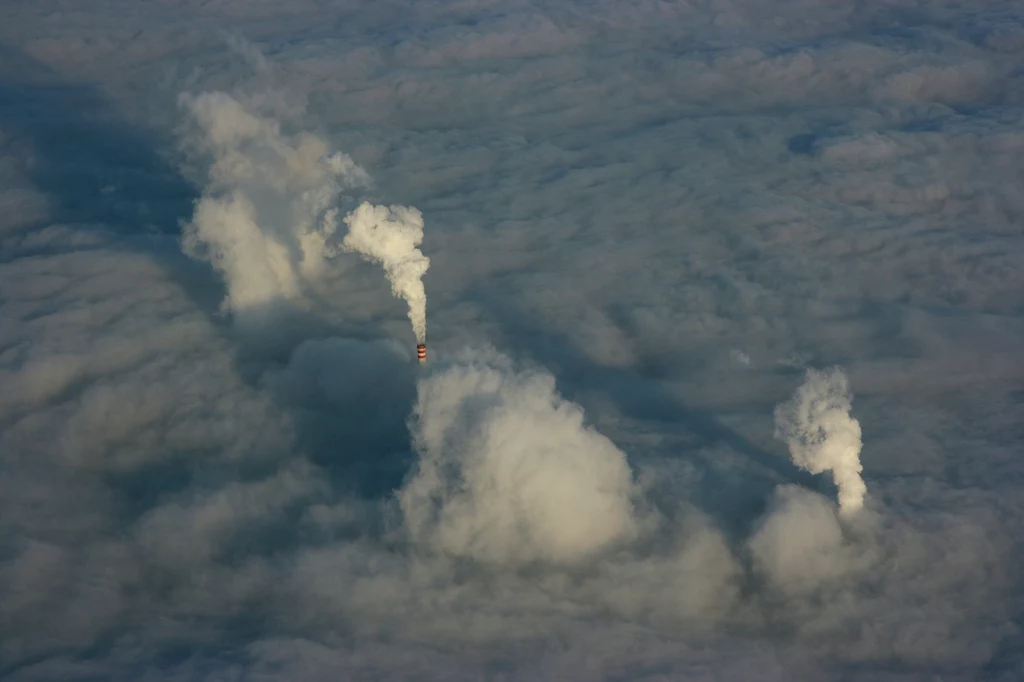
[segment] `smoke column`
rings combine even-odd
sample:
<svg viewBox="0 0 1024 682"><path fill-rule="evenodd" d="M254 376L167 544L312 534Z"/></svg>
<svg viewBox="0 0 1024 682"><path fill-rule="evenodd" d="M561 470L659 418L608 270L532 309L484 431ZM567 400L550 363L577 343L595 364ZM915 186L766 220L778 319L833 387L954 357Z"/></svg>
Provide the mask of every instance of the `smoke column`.
<svg viewBox="0 0 1024 682"><path fill-rule="evenodd" d="M862 507L867 490L860 473L863 469L858 456L862 446L860 422L848 416L853 402L845 374L838 368L820 371L808 369L804 383L789 401L778 406L775 411L775 437L787 442L792 460L796 465L814 474L831 471L838 490L840 513L846 515L854 513Z"/></svg>
<svg viewBox="0 0 1024 682"><path fill-rule="evenodd" d="M408 314L418 343L424 345L426 337L426 296L422 278L429 266L429 259L418 249L423 237L423 216L416 208L400 206L376 206L364 201L359 207L343 219L350 229L341 244L345 250L359 253L367 260L381 264L391 285L393 294L405 300L409 306Z"/></svg>
<svg viewBox="0 0 1024 682"><path fill-rule="evenodd" d="M325 141L311 134L286 135L276 120L257 115L232 96L221 92L209 92L196 96L182 95L180 104L190 115L195 128L185 141L185 149L208 158L210 165L202 198L196 204L192 220L183 227L182 248L191 257L208 261L223 275L228 288L223 307L236 315L262 309L275 302L300 300L305 285L318 278L332 252L329 242L337 226L336 200L343 190L370 184L370 177L344 153L331 153Z"/></svg>

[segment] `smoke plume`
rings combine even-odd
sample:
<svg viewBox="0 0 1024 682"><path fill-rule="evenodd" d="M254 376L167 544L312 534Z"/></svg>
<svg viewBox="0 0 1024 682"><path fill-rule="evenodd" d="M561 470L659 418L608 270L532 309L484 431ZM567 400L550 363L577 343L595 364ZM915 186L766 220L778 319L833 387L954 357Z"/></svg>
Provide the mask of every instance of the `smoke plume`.
<svg viewBox="0 0 1024 682"><path fill-rule="evenodd" d="M862 466L859 459L862 444L860 422L848 416L853 402L845 374L838 368L820 371L809 369L805 381L790 400L775 409L775 436L787 442L792 460L796 465L814 474L831 471L838 490L838 498L841 514L851 514L861 509L867 489L861 477Z"/></svg>
<svg viewBox="0 0 1024 682"><path fill-rule="evenodd" d="M506 358L495 355L470 355L420 381L413 425L414 442L420 457L417 471L398 494L410 537L417 545L493 564L515 565L537 561L571 563L636 534L637 522L634 506L635 484L624 454L607 438L584 424L582 408L557 395L553 376L542 372L515 373Z"/></svg>
<svg viewBox="0 0 1024 682"><path fill-rule="evenodd" d="M343 246L346 250L359 253L367 260L381 264L391 285L393 294L405 300L409 306L408 315L418 342L425 343L426 333L426 295L422 279L429 266L430 260L417 248L423 240L423 217L416 208L400 206L376 206L364 201L359 207L343 219L350 229L343 241Z"/></svg>
<svg viewBox="0 0 1024 682"><path fill-rule="evenodd" d="M198 132L188 139L189 150L208 158L210 165L202 198L197 202L192 221L184 227L183 248L190 256L210 262L224 276L228 291L222 306L236 315L277 301L299 299L304 284L317 278L326 259L332 255L329 240L337 228L337 198L343 189L369 184L369 176L344 153L331 153L323 140L311 134L285 135L277 121L256 115L231 96L222 92L209 92L197 96L183 95L179 103L190 113Z"/></svg>

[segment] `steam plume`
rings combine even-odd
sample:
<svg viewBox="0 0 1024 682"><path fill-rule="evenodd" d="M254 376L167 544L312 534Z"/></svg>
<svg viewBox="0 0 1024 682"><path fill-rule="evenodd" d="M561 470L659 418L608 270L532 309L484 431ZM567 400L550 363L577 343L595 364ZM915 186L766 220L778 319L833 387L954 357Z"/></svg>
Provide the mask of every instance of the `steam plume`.
<svg viewBox="0 0 1024 682"><path fill-rule="evenodd" d="M775 436L787 442L793 463L814 474L831 471L838 490L840 514L852 514L862 507L867 489L859 473L863 470L858 456L862 447L860 423L848 415L853 401L845 374L838 368L820 371L808 369L804 383L789 401L778 406L775 411Z"/></svg>
<svg viewBox="0 0 1024 682"><path fill-rule="evenodd" d="M196 96L182 95L181 104L191 115L199 133L188 139L189 149L210 158L211 164L202 198L197 202L192 221L184 227L183 248L188 255L211 263L226 278L227 294L222 307L237 314L282 300L299 299L304 283L314 280L332 253L328 242L337 225L336 199L343 189L369 184L369 176L344 153L331 154L325 141L311 134L285 135L276 120L255 115L232 96L218 91Z"/></svg>
<svg viewBox="0 0 1024 682"><path fill-rule="evenodd" d="M393 294L405 300L409 306L408 314L418 343L425 343L426 333L426 296L422 278L429 266L429 259L418 249L423 237L423 217L416 208L400 206L376 206L364 201L359 207L343 219L350 229L342 244L347 251L359 253L367 260L381 264L391 285Z"/></svg>
<svg viewBox="0 0 1024 682"><path fill-rule="evenodd" d="M633 502L636 489L626 457L609 439L584 424L582 409L558 395L550 373L515 373L504 356L474 354L421 380L413 428L416 448L420 456L417 472L397 495L412 539L420 546L492 564L515 565L537 561L573 563L636 533L638 520Z"/></svg>

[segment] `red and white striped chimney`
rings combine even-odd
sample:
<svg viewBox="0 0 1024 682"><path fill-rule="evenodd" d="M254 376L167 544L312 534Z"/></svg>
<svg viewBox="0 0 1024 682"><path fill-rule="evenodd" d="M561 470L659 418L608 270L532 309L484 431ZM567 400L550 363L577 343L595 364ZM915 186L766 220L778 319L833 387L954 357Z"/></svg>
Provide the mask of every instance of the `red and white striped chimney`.
<svg viewBox="0 0 1024 682"><path fill-rule="evenodd" d="M420 364L424 364L426 361L426 344L417 344L417 354L418 360Z"/></svg>

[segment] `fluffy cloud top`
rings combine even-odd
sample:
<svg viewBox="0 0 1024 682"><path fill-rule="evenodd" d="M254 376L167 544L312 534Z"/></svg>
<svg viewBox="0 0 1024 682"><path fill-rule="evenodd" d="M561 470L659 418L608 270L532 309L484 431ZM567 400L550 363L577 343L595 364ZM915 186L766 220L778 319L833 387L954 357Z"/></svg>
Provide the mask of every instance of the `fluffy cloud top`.
<svg viewBox="0 0 1024 682"><path fill-rule="evenodd" d="M805 382L790 400L778 406L775 411L776 437L787 441L794 464L815 474L830 471L837 486L840 510L848 516L862 508L867 489L861 475L863 469L859 456L862 445L860 423L849 416L852 399L845 374L838 368L822 371L808 370Z"/></svg>
<svg viewBox="0 0 1024 682"><path fill-rule="evenodd" d="M557 394L553 377L545 373L514 373L505 357L464 355L460 361L434 370L419 386L412 434L420 457L416 473L398 494L412 541L429 548L496 564L521 564L533 561L577 562L637 533L632 475L624 454L607 438L584 424L583 410Z"/></svg>
<svg viewBox="0 0 1024 682"><path fill-rule="evenodd" d="M214 92L180 98L182 106L194 118L198 134L189 142L193 149L211 158L206 187L183 234L183 249L191 255L209 261L225 278L228 292L223 305L237 315L301 297L304 282L318 278L332 249L328 241L337 228L337 198L342 189L369 184L369 176L344 153L330 153L325 141L305 132L291 137L282 133L278 122L249 113L241 103L226 93Z"/></svg>

